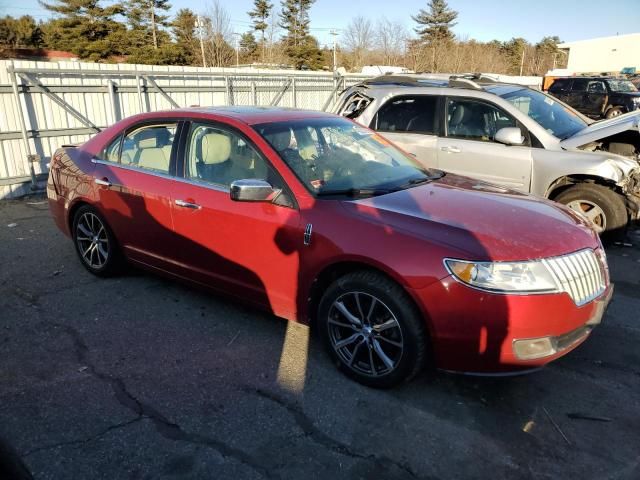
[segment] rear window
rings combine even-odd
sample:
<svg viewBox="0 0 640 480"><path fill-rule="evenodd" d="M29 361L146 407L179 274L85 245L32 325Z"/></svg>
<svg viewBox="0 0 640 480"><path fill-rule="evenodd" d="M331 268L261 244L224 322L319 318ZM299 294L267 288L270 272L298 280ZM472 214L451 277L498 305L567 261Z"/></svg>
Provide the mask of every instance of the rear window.
<svg viewBox="0 0 640 480"><path fill-rule="evenodd" d="M364 111L371 102L371 99L359 92L354 92L347 97L339 111L338 114L345 117L354 119L359 117Z"/></svg>

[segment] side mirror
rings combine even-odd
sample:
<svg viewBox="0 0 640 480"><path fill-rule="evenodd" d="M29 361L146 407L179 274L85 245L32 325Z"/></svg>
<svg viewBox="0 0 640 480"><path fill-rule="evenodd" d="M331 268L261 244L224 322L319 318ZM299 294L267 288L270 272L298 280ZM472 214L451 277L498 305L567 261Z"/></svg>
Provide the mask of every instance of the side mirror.
<svg viewBox="0 0 640 480"><path fill-rule="evenodd" d="M249 202L269 202L275 199L280 192L280 189L274 189L271 184L266 181L257 179L244 179L233 181L230 186L230 197L232 201Z"/></svg>
<svg viewBox="0 0 640 480"><path fill-rule="evenodd" d="M507 145L522 145L525 140L519 127L505 127L497 131L495 135L495 141Z"/></svg>

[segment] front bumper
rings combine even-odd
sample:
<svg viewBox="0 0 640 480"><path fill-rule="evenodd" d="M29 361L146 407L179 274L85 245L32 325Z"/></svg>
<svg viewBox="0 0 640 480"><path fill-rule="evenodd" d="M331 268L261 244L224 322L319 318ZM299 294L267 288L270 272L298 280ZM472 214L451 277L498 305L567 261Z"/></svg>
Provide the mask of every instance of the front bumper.
<svg viewBox="0 0 640 480"><path fill-rule="evenodd" d="M473 373L508 373L540 367L566 354L583 342L600 322L613 293L613 286L609 285L601 295L589 303L578 307L566 293L535 295L504 295L487 293L470 288L457 282L450 276L415 293L423 309L431 336L436 367L446 370ZM523 349L513 348L523 342L544 339L544 345L528 357L522 354Z"/></svg>

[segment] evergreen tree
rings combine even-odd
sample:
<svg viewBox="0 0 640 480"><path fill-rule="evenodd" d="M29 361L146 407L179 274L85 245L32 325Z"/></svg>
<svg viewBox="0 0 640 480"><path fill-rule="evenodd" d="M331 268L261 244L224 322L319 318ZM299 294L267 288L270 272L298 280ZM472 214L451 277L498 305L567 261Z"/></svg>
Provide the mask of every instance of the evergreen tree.
<svg viewBox="0 0 640 480"><path fill-rule="evenodd" d="M27 47L38 47L42 45L42 32L39 26L31 16L26 15L18 18L7 16L0 18L0 44L8 46L12 48Z"/></svg>
<svg viewBox="0 0 640 480"><path fill-rule="evenodd" d="M126 12L133 36L132 40L138 44L137 46L142 47L152 44L155 49L159 48L160 44L169 40L163 29L169 26L168 16L162 12L168 12L171 7L169 0L129 0L127 4L127 10Z"/></svg>
<svg viewBox="0 0 640 480"><path fill-rule="evenodd" d="M439 53L443 46L449 43L455 38L451 28L456 25L455 19L457 18L458 12L451 10L445 0L430 0L428 4L428 11L422 8L417 15L411 18L419 25L414 30L419 35L421 41L429 46L431 50L432 62L432 71L438 71L439 63Z"/></svg>
<svg viewBox="0 0 640 480"><path fill-rule="evenodd" d="M185 63L189 65L200 63L197 40L195 30L195 25L197 18L196 14L189 9L184 8L178 11L171 25L172 30L176 43L177 48L181 51L184 58Z"/></svg>
<svg viewBox="0 0 640 480"><path fill-rule="evenodd" d="M244 60L248 62L252 62L256 59L256 55L258 51L258 45L256 41L255 37L252 32L247 32L241 35L239 45L241 54Z"/></svg>
<svg viewBox="0 0 640 480"><path fill-rule="evenodd" d="M93 60L105 59L120 52L121 46L113 39L125 29L122 24L114 20L115 16L124 12L121 4L114 4L107 7L102 7L99 0L54 0L54 3L41 2L41 6L58 15L46 28L45 37L47 47L71 52L82 58Z"/></svg>
<svg viewBox="0 0 640 480"><path fill-rule="evenodd" d="M321 64L322 55L318 47L317 40L309 34L309 10L315 0L282 0L282 10L280 14L280 26L287 32L284 38L285 52L291 61L297 69L308 68L319 68Z"/></svg>
<svg viewBox="0 0 640 480"><path fill-rule="evenodd" d="M445 41L453 40L454 34L450 29L456 25L455 20L459 13L450 9L447 4L446 0L430 0L428 4L428 11L422 8L417 15L411 17L418 25L415 30L422 40L430 44L439 43Z"/></svg>
<svg viewBox="0 0 640 480"><path fill-rule="evenodd" d="M270 17L273 5L266 0L254 0L254 9L248 12L248 14L252 19L252 24L253 30L261 33L261 41L264 45L265 37L265 32L269 26L267 22L268 18Z"/></svg>

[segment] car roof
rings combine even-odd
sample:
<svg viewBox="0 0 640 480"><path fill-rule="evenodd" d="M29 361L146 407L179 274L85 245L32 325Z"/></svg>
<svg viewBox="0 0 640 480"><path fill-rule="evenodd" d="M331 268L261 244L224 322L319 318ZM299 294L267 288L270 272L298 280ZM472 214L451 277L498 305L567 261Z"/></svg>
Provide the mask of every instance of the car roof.
<svg viewBox="0 0 640 480"><path fill-rule="evenodd" d="M419 75L386 75L366 80L355 85L351 88L358 88L365 92L379 92L390 93L394 91L410 91L416 93L427 93L440 94L451 89L480 93L485 92L500 95L528 88L526 85L506 83L487 76L478 74L470 75L453 75L448 78L436 78L429 75Z"/></svg>
<svg viewBox="0 0 640 480"><path fill-rule="evenodd" d="M225 117L240 121L249 125L261 123L268 123L291 120L309 118L320 118L335 117L335 115L324 112L291 108L264 106L210 106L206 107L193 107L174 110L170 111L172 113L179 112L185 114L193 113L202 114L209 114L221 117Z"/></svg>

